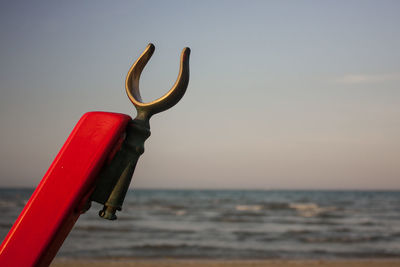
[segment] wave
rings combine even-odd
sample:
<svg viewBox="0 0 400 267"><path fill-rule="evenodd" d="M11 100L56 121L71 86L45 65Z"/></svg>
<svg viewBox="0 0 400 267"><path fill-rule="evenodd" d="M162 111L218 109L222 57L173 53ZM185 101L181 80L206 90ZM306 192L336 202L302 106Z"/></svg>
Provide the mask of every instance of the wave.
<svg viewBox="0 0 400 267"><path fill-rule="evenodd" d="M237 215L233 214L231 215L223 214L214 218L213 217L210 221L216 222L231 223L246 223L250 222L255 223L259 223L264 221L261 216L255 215L260 213L253 213L253 215L250 214L246 215Z"/></svg>
<svg viewBox="0 0 400 267"><path fill-rule="evenodd" d="M325 215L323 214L330 212L335 211L338 209L337 208L333 206L327 207L321 207L314 203L290 203L289 206L292 209L296 210L299 215L303 217L314 217L320 215Z"/></svg>
<svg viewBox="0 0 400 267"><path fill-rule="evenodd" d="M335 243L348 244L357 243L374 242L384 240L388 239L387 238L383 236L353 236L355 237L347 236L332 236L328 237L303 237L299 238L300 241L306 243Z"/></svg>
<svg viewBox="0 0 400 267"><path fill-rule="evenodd" d="M266 202L266 203L246 204L240 204L235 206L235 210L240 211L247 211L258 212L264 210L264 211L271 210L285 210L290 209L289 204L290 203L282 202Z"/></svg>
<svg viewBox="0 0 400 267"><path fill-rule="evenodd" d="M134 228L130 227L120 227L122 226L116 227L112 227L93 225L75 225L74 230L80 231L95 232L132 232Z"/></svg>
<svg viewBox="0 0 400 267"><path fill-rule="evenodd" d="M0 226L0 228L4 228L9 229L11 228L13 224L11 223L2 223L1 221Z"/></svg>
<svg viewBox="0 0 400 267"><path fill-rule="evenodd" d="M238 211L248 211L257 212L262 210L263 208L263 206L261 205L238 205L234 208Z"/></svg>
<svg viewBox="0 0 400 267"><path fill-rule="evenodd" d="M275 258L279 257L277 251L260 249L248 249L236 248L229 246L207 245L201 245L181 243L179 244L147 244L131 246L130 254L140 258L155 257L163 257L188 258L202 258L206 257L208 259L260 259Z"/></svg>
<svg viewBox="0 0 400 267"><path fill-rule="evenodd" d="M262 211L275 210L294 210L302 217L308 218L313 217L344 217L341 215L333 214L333 212L338 210L338 208L333 206L322 207L313 202L307 203L277 203L271 202L273 203L253 204L240 204L235 206L235 210L239 212L254 213L261 213Z"/></svg>
<svg viewBox="0 0 400 267"><path fill-rule="evenodd" d="M15 201L0 200L0 208L14 208L19 206L19 204Z"/></svg>

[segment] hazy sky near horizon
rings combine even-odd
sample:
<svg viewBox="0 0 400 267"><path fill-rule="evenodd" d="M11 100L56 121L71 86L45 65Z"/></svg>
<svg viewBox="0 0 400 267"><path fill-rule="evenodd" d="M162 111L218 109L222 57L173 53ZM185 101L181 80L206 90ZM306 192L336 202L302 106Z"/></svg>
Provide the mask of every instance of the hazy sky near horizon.
<svg viewBox="0 0 400 267"><path fill-rule="evenodd" d="M175 107L151 118L152 135L145 144L146 149L137 166L132 185L138 188L332 189L400 189L400 1L43 1L34 1L1 1L0 6L0 186L36 186L80 117L87 111L101 110L135 115L135 110L125 94L124 85L126 72L150 41L156 45L156 51L142 74L141 91L145 101L154 100L169 90L177 76L181 49L186 46L191 48L191 76L187 93Z"/></svg>

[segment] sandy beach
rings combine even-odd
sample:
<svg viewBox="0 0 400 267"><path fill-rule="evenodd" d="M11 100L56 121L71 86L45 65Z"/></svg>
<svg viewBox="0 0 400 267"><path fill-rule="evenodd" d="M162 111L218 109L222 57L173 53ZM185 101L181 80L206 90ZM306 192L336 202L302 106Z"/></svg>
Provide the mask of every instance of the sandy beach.
<svg viewBox="0 0 400 267"><path fill-rule="evenodd" d="M116 267L170 267L174 266L181 267L185 266L196 267L226 267L230 266L253 267L305 267L309 266L322 267L400 267L400 259L396 260L390 259L368 260L237 260L233 261L213 260L175 260L171 259L163 260L136 260L130 259L108 260L84 260L56 259L51 265L51 267L109 267L107 266Z"/></svg>

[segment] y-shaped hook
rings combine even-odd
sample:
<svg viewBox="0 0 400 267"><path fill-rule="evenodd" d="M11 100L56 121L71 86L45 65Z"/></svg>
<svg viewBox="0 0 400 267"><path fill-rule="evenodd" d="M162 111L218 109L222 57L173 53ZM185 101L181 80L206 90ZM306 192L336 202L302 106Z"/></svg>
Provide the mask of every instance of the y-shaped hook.
<svg viewBox="0 0 400 267"><path fill-rule="evenodd" d="M137 110L137 117L127 125L125 139L120 149L119 149L110 163L104 167L99 176L96 188L92 194L91 199L104 205L103 209L98 213L101 217L112 220L116 219L116 211L122 209L122 205L138 160L140 156L144 151L144 142L150 135L150 129L149 120L152 115L163 111L175 105L183 96L188 85L189 77L189 62L190 48L184 48L181 55L180 68L179 74L177 80L174 85L165 95L158 99L149 103L143 103L140 95L139 86L139 80L142 71L152 55L155 48L153 44L149 44L143 53L133 65L129 71L126 80L126 92Z"/></svg>
<svg viewBox="0 0 400 267"><path fill-rule="evenodd" d="M172 88L163 96L149 103L144 103L141 97L139 87L139 82L142 71L154 52L155 46L150 43L142 54L132 66L127 74L126 83L126 91L129 98L136 108L137 111L137 115L136 119L148 122L151 116L168 109L175 105L184 95L189 81L189 62L190 48L187 47L182 50L180 61L180 69L178 77Z"/></svg>

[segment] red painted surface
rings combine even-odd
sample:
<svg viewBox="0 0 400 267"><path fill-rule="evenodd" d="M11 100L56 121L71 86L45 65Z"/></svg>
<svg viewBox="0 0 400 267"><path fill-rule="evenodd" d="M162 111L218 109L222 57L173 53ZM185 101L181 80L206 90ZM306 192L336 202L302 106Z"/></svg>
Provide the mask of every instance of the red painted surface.
<svg viewBox="0 0 400 267"><path fill-rule="evenodd" d="M83 115L75 127L21 213L0 247L0 266L14 267L37 266L45 266L49 265L79 216L82 205L93 190L98 173L110 154L120 142L124 135L127 123L132 119L128 116L123 114L100 112L91 112Z"/></svg>

